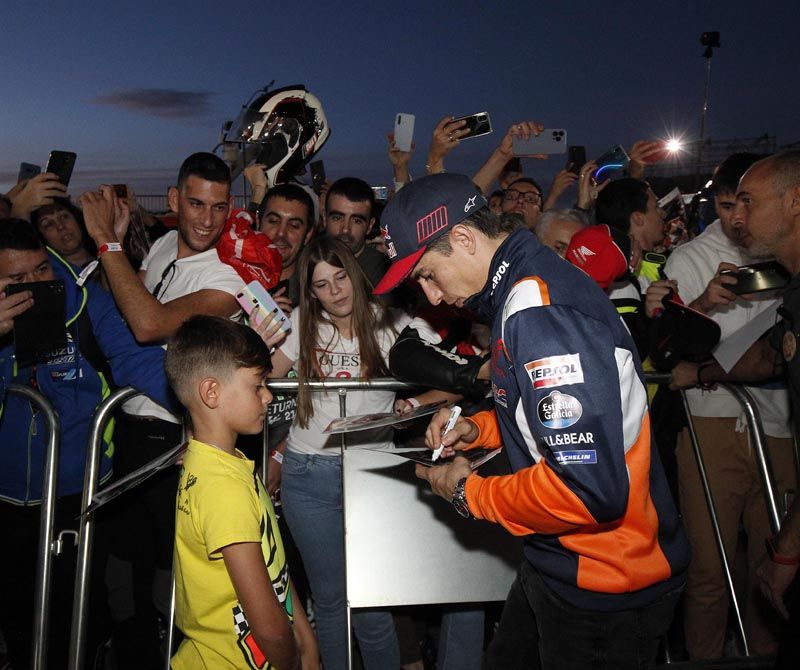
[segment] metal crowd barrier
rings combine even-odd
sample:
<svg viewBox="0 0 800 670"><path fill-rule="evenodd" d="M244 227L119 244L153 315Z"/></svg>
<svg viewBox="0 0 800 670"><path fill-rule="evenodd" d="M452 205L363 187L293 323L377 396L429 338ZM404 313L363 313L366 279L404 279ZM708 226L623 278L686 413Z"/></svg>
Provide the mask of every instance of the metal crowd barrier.
<svg viewBox="0 0 800 670"><path fill-rule="evenodd" d="M74 592L69 659L69 670L82 670L84 664L86 637L86 619L90 580L94 527L93 514L83 514L90 505L97 490L103 434L107 423L113 413L121 404L140 393L131 387L126 387L117 390L110 395L98 406L91 424L86 459L81 509L82 514L79 525L78 552Z"/></svg>
<svg viewBox="0 0 800 670"><path fill-rule="evenodd" d="M51 404L41 393L30 387L17 384L12 384L7 387L7 393L22 396L40 409L48 428L48 442L45 460L42 490L39 542L35 589L33 636L31 666L32 670L44 670L47 666L47 638L49 630L49 614L52 565L52 556L58 552L53 542L58 466L58 448L60 444L60 421Z"/></svg>
<svg viewBox="0 0 800 670"><path fill-rule="evenodd" d="M78 560L73 610L69 670L82 670L85 653L86 617L93 532L92 514L81 517ZM761 477L773 532L780 530L781 518L758 409L750 393L740 385L719 384L732 393L744 409ZM88 507L96 491L102 433L111 413L122 403L139 392L128 387L114 392L99 406L92 424L85 471L82 511ZM721 558L745 653L749 652L741 614L706 472L685 394L682 390L682 398L687 417L689 431ZM348 390L408 390L420 387L388 378L370 380L346 379L312 381L305 383L311 392L336 391L339 397L340 417L346 417L346 399ZM44 667L49 589L50 550L40 553L40 573L42 577L37 595L36 631L43 634L38 637L34 653L38 663L33 666L37 670ZM49 548L52 542L52 502L54 498L57 457L54 449L49 449L45 478L48 493L52 489L52 496L43 493L42 537L47 539L40 546ZM267 384L270 391L296 393L301 383L296 379L272 379ZM175 609L175 592L173 579L169 633L165 663L168 670L172 651L172 638ZM266 485L268 455L268 425L265 424L262 446L262 476ZM646 383L663 384L670 382L670 374L647 374ZM8 389L36 400L41 395L30 389L14 385ZM55 428L51 433L51 444L58 444L58 420L50 409ZM348 657L352 668L352 632L348 637ZM346 449L345 435L342 434L341 448ZM351 623L349 607L346 622ZM48 528L45 521L49 514Z"/></svg>

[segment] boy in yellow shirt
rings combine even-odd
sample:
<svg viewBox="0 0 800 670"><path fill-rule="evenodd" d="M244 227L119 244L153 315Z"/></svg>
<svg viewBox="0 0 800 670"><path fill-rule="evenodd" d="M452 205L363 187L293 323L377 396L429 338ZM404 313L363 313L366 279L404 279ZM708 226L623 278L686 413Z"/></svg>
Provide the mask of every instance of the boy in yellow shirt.
<svg viewBox="0 0 800 670"><path fill-rule="evenodd" d="M291 670L319 670L317 643L290 579L273 506L250 460L234 447L238 434L255 434L262 430L266 409L272 398L263 381L271 366L268 348L254 331L224 318L196 315L185 322L170 342L165 359L166 373L173 389L192 417L193 435L184 458L178 491L176 514L176 624L186 636L172 660L173 670L239 668Z"/></svg>

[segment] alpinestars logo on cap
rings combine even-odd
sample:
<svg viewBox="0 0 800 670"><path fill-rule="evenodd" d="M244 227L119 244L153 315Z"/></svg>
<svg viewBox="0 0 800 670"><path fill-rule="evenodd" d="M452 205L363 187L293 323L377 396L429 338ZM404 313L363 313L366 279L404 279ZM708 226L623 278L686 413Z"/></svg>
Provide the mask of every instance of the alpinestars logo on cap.
<svg viewBox="0 0 800 670"><path fill-rule="evenodd" d="M448 227L448 218L446 206L443 205L438 208L417 222L417 237L418 243L422 243L424 240L428 239L441 230Z"/></svg>
<svg viewBox="0 0 800 670"><path fill-rule="evenodd" d="M476 200L477 196L473 196L469 198L468 199L464 207L464 212L466 213L467 212L472 208L476 206Z"/></svg>
<svg viewBox="0 0 800 670"><path fill-rule="evenodd" d="M380 233L384 240L385 245L387 250L387 254L390 259L394 258L398 255L394 244L392 240L387 227L380 227Z"/></svg>
<svg viewBox="0 0 800 670"><path fill-rule="evenodd" d="M597 254L587 247L583 245L572 252L577 256L582 263L585 263L589 256L594 256Z"/></svg>

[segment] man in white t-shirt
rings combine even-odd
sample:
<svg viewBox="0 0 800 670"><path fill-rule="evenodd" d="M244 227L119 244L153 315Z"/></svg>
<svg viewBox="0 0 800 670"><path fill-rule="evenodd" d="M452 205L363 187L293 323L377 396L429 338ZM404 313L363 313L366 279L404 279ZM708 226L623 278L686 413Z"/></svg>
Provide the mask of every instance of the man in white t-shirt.
<svg viewBox="0 0 800 670"><path fill-rule="evenodd" d="M756 655L773 655L777 648L778 618L759 596L756 566L766 557L765 540L771 534L758 465L748 439L744 411L733 395L721 388L696 388L686 392L715 505L715 508L730 562L735 552L741 522L747 534L747 559L749 572L747 597L739 601L744 603L744 624L750 652ZM705 313L721 326L722 340L731 335L780 300L773 293L739 296L732 291L736 279L719 273L755 262L748 251L753 240L743 219L735 214L736 189L742 174L760 157L754 154L734 154L721 163L712 182L718 218L697 237L675 249L667 262L665 274L677 282L679 297L693 308ZM685 595L685 644L692 660L722 657L730 603L688 429L679 436L677 450L681 510L692 550ZM784 493L797 487L789 405L785 382L747 387L756 401L781 502ZM648 312L676 282L660 279L648 289Z"/></svg>
<svg viewBox="0 0 800 670"><path fill-rule="evenodd" d="M138 342L165 342L188 317L201 314L235 318L240 312L234 295L245 284L234 269L220 260L215 247L231 210L230 171L220 158L210 153L196 153L185 160L179 172L177 186L169 189L168 202L177 217L178 227L155 242L137 274L121 249L128 213L108 185L81 197L87 229L97 245L99 257L117 304ZM115 655L119 668L154 667L160 657L157 620L158 610L151 597L154 581L159 585L155 590L168 598L174 529L174 504L178 473L170 470L154 477L124 497L116 510L107 575ZM126 475L178 443L183 437L179 418L146 398L138 397L126 403L117 424L114 467L117 476Z"/></svg>

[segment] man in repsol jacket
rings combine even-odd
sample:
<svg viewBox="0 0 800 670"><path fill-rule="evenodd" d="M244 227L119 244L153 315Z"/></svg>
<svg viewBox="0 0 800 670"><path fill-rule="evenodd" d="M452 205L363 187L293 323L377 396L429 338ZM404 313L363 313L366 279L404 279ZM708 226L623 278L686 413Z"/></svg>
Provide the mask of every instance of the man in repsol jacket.
<svg viewBox="0 0 800 670"><path fill-rule="evenodd" d="M15 219L0 220L0 421L0 522L5 550L0 552L0 622L14 667L27 667L33 618L34 586L44 465L50 432L42 414L21 396L6 392L11 383L34 387L50 401L61 422L55 532L77 527L90 423L98 404L109 394L109 374L119 386L132 385L161 404L170 405L170 393L163 370L163 350L157 346L138 346L109 293L96 286L77 287L75 274L68 263L46 248L33 227L26 221ZM13 337L15 320L33 306L31 292L6 293L8 284L57 280L64 282L66 345L40 354L31 362L20 362ZM62 557L54 562L51 622L69 620L74 573L74 553L72 563ZM65 667L69 626L51 625L50 656L55 666ZM103 481L111 475L112 430L110 426L104 433L99 477ZM41 323L42 330L53 324Z"/></svg>
<svg viewBox="0 0 800 670"><path fill-rule="evenodd" d="M545 247L527 229L506 233L468 177L441 173L414 181L394 197L383 214L382 226L392 265L375 290L379 293L390 289L409 275L418 281L432 304L443 302L475 311L492 326L491 378L496 409L460 421L443 439L440 435L449 412L438 413L427 430L428 447L443 444L456 449L504 444L513 474L486 478L472 472L466 458L417 472L462 515L502 524L511 534L525 536L525 559L508 597L500 625L487 651L488 668L532 668L641 667L653 663L659 640L669 626L688 562L688 547L652 441L643 375L635 347L618 314L596 283Z"/></svg>

